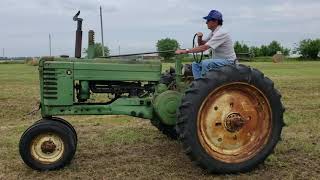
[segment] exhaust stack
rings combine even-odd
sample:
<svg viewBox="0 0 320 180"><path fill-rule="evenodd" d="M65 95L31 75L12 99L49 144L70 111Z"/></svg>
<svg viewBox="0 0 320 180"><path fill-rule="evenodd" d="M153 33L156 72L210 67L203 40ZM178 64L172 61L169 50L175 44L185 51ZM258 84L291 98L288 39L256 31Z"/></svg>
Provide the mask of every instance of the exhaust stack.
<svg viewBox="0 0 320 180"><path fill-rule="evenodd" d="M78 17L80 15L80 11L79 10L73 18L74 21L77 21L76 39L75 44L75 57L77 58L81 58L82 41L82 23L83 19Z"/></svg>

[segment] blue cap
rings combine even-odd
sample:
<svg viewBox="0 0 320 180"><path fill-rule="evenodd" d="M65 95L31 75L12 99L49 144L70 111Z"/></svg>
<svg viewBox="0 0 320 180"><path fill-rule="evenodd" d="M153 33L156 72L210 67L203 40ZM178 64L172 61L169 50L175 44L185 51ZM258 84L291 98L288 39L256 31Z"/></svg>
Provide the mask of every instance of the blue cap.
<svg viewBox="0 0 320 180"><path fill-rule="evenodd" d="M223 20L222 15L219 11L215 10L211 10L209 14L207 15L209 16L202 17L206 20L214 20L212 19L217 20Z"/></svg>

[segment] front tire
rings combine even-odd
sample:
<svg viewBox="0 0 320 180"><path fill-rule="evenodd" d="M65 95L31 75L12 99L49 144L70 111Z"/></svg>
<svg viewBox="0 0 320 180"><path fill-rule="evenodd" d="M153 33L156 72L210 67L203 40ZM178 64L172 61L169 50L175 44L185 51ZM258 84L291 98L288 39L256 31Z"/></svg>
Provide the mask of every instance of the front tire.
<svg viewBox="0 0 320 180"><path fill-rule="evenodd" d="M77 149L77 145L78 139L77 133L75 129L72 125L72 124L67 121L66 120L59 117L48 117L50 118L45 118L38 121L33 124L35 124L40 123L44 121L56 121L61 123L67 126L71 131L73 135L76 147Z"/></svg>
<svg viewBox="0 0 320 180"><path fill-rule="evenodd" d="M69 127L62 123L57 121L47 120L43 120L45 121L40 121L34 124L24 132L20 140L19 147L19 151L21 156L23 160L27 165L33 169L42 171L45 170L54 170L59 169L70 163L74 155L76 146L74 136L72 131Z"/></svg>
<svg viewBox="0 0 320 180"><path fill-rule="evenodd" d="M280 100L281 96L273 86L273 82L259 71L243 65L228 65L212 71L208 72L204 78L194 81L189 90L187 90L179 109L178 118L177 129L184 146L185 151L189 157L202 167L212 173L231 173L246 172L251 170L264 161L273 150L280 138L283 125L283 115L284 109Z"/></svg>

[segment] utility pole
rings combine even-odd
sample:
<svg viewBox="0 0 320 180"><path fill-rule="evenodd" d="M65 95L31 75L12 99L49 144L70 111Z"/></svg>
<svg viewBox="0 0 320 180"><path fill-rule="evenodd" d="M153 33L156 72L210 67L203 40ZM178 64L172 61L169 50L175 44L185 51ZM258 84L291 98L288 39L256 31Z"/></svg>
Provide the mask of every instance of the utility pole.
<svg viewBox="0 0 320 180"><path fill-rule="evenodd" d="M104 48L104 44L103 29L103 25L102 12L102 8L100 4L100 17L101 29L101 33L102 47L102 53L103 55L101 56L105 56Z"/></svg>
<svg viewBox="0 0 320 180"><path fill-rule="evenodd" d="M4 50L2 52L3 56L2 56L4 59L5 55L5 48L1 49Z"/></svg>
<svg viewBox="0 0 320 180"><path fill-rule="evenodd" d="M49 51L50 57L52 55L51 44L51 34L49 34Z"/></svg>

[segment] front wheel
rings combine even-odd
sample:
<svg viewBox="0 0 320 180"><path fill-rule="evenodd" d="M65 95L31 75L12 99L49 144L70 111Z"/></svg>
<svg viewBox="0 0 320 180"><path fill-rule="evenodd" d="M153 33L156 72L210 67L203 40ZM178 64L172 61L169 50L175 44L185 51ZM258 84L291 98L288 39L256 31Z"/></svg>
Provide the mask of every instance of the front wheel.
<svg viewBox="0 0 320 180"><path fill-rule="evenodd" d="M44 121L56 121L61 123L65 125L70 129L68 130L71 130L75 143L77 149L77 145L78 139L77 133L75 129L72 125L72 124L65 120L59 117L51 117L49 118L45 118L40 120L36 122L35 123L35 124L40 123L42 123Z"/></svg>
<svg viewBox="0 0 320 180"><path fill-rule="evenodd" d="M25 163L30 167L36 170L52 170L59 169L63 167L68 164L73 158L76 147L76 141L72 131L69 127L62 123L58 121L48 120L44 120L36 123L26 130L23 134L20 140L19 147L19 151L22 158Z"/></svg>
<svg viewBox="0 0 320 180"><path fill-rule="evenodd" d="M263 162L269 154L271 154L281 135L283 124L283 115L284 109L280 100L281 96L274 87L272 81L264 76L261 72L243 65L230 65L208 72L205 77L194 82L186 93L179 111L177 128L183 143L186 153L201 166L210 172L219 173L231 173L246 172L251 170L259 164Z"/></svg>

